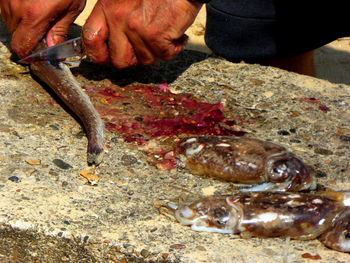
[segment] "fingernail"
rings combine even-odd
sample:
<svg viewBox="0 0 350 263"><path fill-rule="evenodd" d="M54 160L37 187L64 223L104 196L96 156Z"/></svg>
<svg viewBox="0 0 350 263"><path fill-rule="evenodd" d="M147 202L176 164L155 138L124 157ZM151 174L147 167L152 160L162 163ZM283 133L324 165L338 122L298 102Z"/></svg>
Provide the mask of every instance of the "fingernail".
<svg viewBox="0 0 350 263"><path fill-rule="evenodd" d="M54 34L52 37L52 40L54 44L57 44L64 41L68 36L69 35L58 35Z"/></svg>
<svg viewBox="0 0 350 263"><path fill-rule="evenodd" d="M87 28L85 29L84 27L83 32L84 39L89 40L93 40L96 36L98 33L98 32L93 30L89 28Z"/></svg>
<svg viewBox="0 0 350 263"><path fill-rule="evenodd" d="M176 55L183 51L185 48L185 46L183 45L179 45L175 47L174 51L174 55Z"/></svg>
<svg viewBox="0 0 350 263"><path fill-rule="evenodd" d="M48 35L46 38L47 46L50 47L56 44L58 42L56 42L57 40L55 35Z"/></svg>

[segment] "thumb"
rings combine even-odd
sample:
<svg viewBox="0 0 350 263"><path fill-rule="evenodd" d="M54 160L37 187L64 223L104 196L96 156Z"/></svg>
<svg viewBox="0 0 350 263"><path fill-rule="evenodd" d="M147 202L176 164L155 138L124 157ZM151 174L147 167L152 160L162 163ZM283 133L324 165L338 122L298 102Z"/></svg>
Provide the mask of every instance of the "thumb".
<svg viewBox="0 0 350 263"><path fill-rule="evenodd" d="M104 64L109 62L109 50L106 42L109 35L109 31L103 9L99 4L98 1L83 27L83 34L84 46L85 46L88 58L94 62Z"/></svg>

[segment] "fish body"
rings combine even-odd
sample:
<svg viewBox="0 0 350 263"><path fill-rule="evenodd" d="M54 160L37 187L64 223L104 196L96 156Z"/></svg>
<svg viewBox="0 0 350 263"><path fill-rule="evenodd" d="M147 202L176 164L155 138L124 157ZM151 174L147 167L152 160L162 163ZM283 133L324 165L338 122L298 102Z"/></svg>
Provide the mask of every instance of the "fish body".
<svg viewBox="0 0 350 263"><path fill-rule="evenodd" d="M314 171L294 155L281 146L270 142L249 138L229 136L192 136L180 139L176 147L175 152L186 165L186 166L192 173L211 176L235 183L250 184L261 184L261 187L256 187L257 191L267 190L298 191L313 188L315 188Z"/></svg>
<svg viewBox="0 0 350 263"><path fill-rule="evenodd" d="M88 141L87 158L88 163L93 164L99 164L102 160L103 156L104 138L104 125L103 121L91 102L90 98L83 90L80 85L71 72L67 65L62 62L56 61L42 61L31 63L30 67L33 74L48 85L60 98L79 118L82 122L87 134Z"/></svg>

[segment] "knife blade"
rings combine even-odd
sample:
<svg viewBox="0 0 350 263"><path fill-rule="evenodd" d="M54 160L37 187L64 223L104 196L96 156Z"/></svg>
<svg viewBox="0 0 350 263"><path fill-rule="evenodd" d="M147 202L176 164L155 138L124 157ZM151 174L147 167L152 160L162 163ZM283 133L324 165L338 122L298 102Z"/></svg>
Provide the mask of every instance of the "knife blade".
<svg viewBox="0 0 350 263"><path fill-rule="evenodd" d="M81 37L76 37L78 38L71 39L56 45L40 50L24 58L19 61L21 63L29 64L33 62L51 60L61 60L67 58L76 56L80 56L81 57L85 55L85 52L83 44Z"/></svg>

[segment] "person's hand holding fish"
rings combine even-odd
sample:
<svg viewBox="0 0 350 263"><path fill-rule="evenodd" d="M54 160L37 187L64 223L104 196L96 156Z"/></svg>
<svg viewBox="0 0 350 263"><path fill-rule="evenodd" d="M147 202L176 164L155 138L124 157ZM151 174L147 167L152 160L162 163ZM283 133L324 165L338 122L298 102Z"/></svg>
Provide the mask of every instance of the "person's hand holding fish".
<svg viewBox="0 0 350 263"><path fill-rule="evenodd" d="M106 63L111 62L116 68L123 68L138 64L153 64L157 59L170 60L183 50L187 38L184 34L185 30L192 24L199 11L202 4L186 0L99 0L96 4L83 29L83 39L88 57L94 62L99 63Z"/></svg>
<svg viewBox="0 0 350 263"><path fill-rule="evenodd" d="M2 18L6 24L12 37L11 44L12 49L21 57L29 55L42 39L46 36L47 44L50 46L64 41L68 33L69 28L75 19L85 7L86 0L5 0L1 0L0 3L1 14Z"/></svg>

